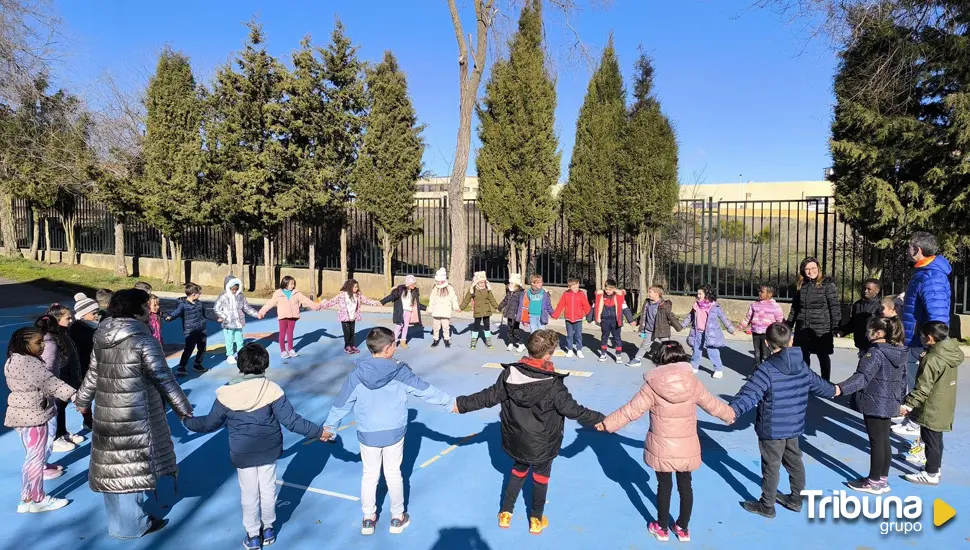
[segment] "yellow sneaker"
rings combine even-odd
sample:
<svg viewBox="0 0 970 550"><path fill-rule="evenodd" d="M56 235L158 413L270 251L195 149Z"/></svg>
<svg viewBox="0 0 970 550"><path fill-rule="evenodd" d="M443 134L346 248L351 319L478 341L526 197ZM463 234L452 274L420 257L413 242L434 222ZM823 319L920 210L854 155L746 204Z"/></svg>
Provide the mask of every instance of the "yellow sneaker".
<svg viewBox="0 0 970 550"><path fill-rule="evenodd" d="M537 535L541 533L544 529L548 527L549 523L546 516L542 516L542 518L530 518L530 533Z"/></svg>
<svg viewBox="0 0 970 550"><path fill-rule="evenodd" d="M498 516L498 524L500 528L509 528L510 526L513 514L509 512L500 512Z"/></svg>

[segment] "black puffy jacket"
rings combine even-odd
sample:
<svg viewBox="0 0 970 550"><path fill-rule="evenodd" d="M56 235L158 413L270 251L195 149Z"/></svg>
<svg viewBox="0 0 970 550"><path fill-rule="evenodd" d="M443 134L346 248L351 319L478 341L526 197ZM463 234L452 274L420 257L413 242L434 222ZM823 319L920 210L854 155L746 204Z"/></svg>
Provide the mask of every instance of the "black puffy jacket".
<svg viewBox="0 0 970 550"><path fill-rule="evenodd" d="M855 347L860 350L866 350L870 347L867 331L868 322L874 317L880 317L882 308L881 299L878 297L870 300L864 299L858 300L852 305L849 318L841 329L844 334L853 334Z"/></svg>
<svg viewBox="0 0 970 550"><path fill-rule="evenodd" d="M559 454L563 439L564 417L568 417L588 426L596 425L605 418L603 414L579 405L570 394L563 381L566 375L557 373L553 370L552 363L524 358L518 363L503 364L503 370L495 384L477 393L456 398L459 413L465 413L501 404L500 416L503 447L507 454L518 462L526 464L539 464L553 459Z"/></svg>
<svg viewBox="0 0 970 550"><path fill-rule="evenodd" d="M836 287L833 279L829 277L824 277L820 286L811 281L806 281L800 290L796 291L788 318L788 323L794 326L794 330L810 329L818 335L828 334L839 330L841 319L841 308Z"/></svg>

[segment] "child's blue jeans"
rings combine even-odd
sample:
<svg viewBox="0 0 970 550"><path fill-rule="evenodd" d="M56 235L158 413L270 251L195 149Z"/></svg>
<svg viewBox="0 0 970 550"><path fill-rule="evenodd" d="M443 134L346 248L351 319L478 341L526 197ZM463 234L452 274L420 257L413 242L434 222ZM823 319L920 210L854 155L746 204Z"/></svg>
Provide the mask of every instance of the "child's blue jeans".
<svg viewBox="0 0 970 550"><path fill-rule="evenodd" d="M582 320L575 322L566 321L566 349L581 350L583 346L582 342L583 326Z"/></svg>
<svg viewBox="0 0 970 550"><path fill-rule="evenodd" d="M719 349L715 347L706 347L706 334L700 334L695 340L693 347L693 352L691 362L694 369L698 369L705 350L707 351L708 356L714 365L715 372L719 372L723 370L723 366L720 355Z"/></svg>

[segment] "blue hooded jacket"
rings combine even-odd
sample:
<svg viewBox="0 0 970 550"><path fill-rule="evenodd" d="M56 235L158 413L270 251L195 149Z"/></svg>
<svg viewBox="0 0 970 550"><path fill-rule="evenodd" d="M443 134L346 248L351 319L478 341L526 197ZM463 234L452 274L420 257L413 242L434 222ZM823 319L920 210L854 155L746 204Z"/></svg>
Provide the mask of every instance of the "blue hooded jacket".
<svg viewBox="0 0 970 550"><path fill-rule="evenodd" d="M407 400L409 395L413 395L431 404L442 406L450 412L454 402L453 398L415 375L407 364L391 359L374 357L357 360L355 368L349 375L334 402L324 425L333 432L343 418L353 409L355 414L358 438L361 444L372 447L385 447L393 445L402 440L406 433L408 418Z"/></svg>
<svg viewBox="0 0 970 550"><path fill-rule="evenodd" d="M938 321L949 324L951 308L951 290L949 278L953 268L944 256L935 256L929 264L916 268L906 290L903 311L901 317L909 347L921 347L921 342L918 330L921 325L931 321Z"/></svg>
<svg viewBox="0 0 970 550"><path fill-rule="evenodd" d="M788 347L774 354L759 366L750 379L729 403L738 418L752 409L757 408L754 428L760 440L776 440L797 438L803 435L809 395L814 394L828 398L835 397L835 386L820 377L810 369L803 359L802 351L796 347Z"/></svg>
<svg viewBox="0 0 970 550"><path fill-rule="evenodd" d="M184 297L178 299L178 304L174 310L165 317L165 321L171 321L181 317L183 324L183 335L187 337L193 333L206 333L207 318L204 306L201 300L190 302Z"/></svg>

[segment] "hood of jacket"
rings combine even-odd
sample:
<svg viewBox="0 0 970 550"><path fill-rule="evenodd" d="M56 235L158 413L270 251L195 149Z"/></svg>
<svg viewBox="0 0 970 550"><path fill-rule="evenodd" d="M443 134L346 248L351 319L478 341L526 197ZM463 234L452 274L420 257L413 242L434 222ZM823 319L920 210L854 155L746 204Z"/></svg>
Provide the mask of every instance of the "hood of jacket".
<svg viewBox="0 0 970 550"><path fill-rule="evenodd" d="M960 347L959 341L953 338L949 338L934 345L927 354L933 353L940 356L951 368L955 368L961 365L965 359L964 353Z"/></svg>
<svg viewBox="0 0 970 550"><path fill-rule="evenodd" d="M936 255L931 262L924 266L916 268L916 270L938 271L944 276L948 277L952 271L952 267L948 260L943 255Z"/></svg>
<svg viewBox="0 0 970 550"><path fill-rule="evenodd" d="M146 334L151 337L150 329L147 324L141 321L131 318L109 318L100 324L95 336L96 345L101 348L107 348L116 347L129 338L137 334Z"/></svg>
<svg viewBox="0 0 970 550"><path fill-rule="evenodd" d="M520 407L530 408L549 396L550 385L556 379L566 378L567 374L558 373L554 371L550 372L520 361L516 363L505 365L508 369L509 373L505 381L506 392L510 400Z"/></svg>
<svg viewBox="0 0 970 550"><path fill-rule="evenodd" d="M232 295L231 287L237 285L238 285L241 293L243 287L241 279L231 276L227 276L225 284L225 291L231 295Z"/></svg>
<svg viewBox="0 0 970 550"><path fill-rule="evenodd" d="M395 360L375 357L357 360L356 364L358 375L362 384L368 389L373 390L381 388L391 382L403 367L403 364Z"/></svg>
<svg viewBox="0 0 970 550"><path fill-rule="evenodd" d="M799 371L804 362L804 358L801 349L796 347L788 347L781 351L770 356L767 361L785 375L790 375Z"/></svg>
<svg viewBox="0 0 970 550"><path fill-rule="evenodd" d="M908 348L887 343L876 343L871 346L869 350L877 350L883 354L890 362L894 368L903 368L906 364L906 358L908 354Z"/></svg>
<svg viewBox="0 0 970 550"><path fill-rule="evenodd" d="M691 399L696 389L697 380L689 363L673 363L666 365L660 366L644 374L644 380L660 397L672 403L681 403Z"/></svg>

